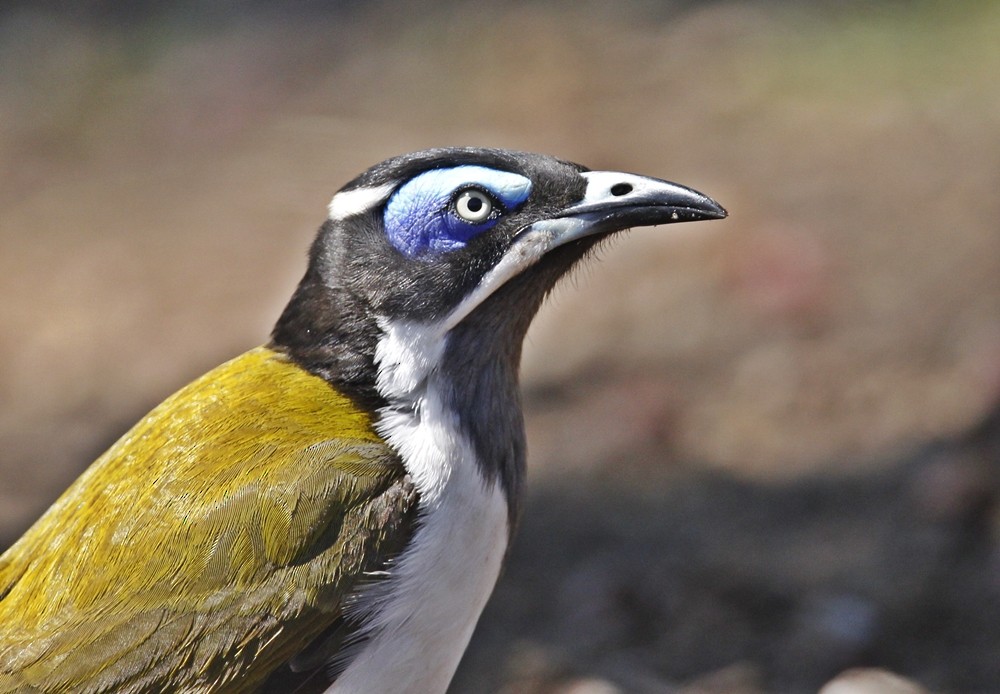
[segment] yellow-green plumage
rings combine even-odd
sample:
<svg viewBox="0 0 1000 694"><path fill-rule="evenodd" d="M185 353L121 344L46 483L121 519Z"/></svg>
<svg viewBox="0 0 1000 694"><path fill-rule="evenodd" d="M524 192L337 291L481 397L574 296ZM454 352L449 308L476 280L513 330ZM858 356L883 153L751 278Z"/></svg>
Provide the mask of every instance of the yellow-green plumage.
<svg viewBox="0 0 1000 694"><path fill-rule="evenodd" d="M415 497L399 460L374 432L370 416L323 381L269 348L258 348L226 363L175 394L145 417L87 470L16 544L0 557L0 691L252 691L340 616L339 596L385 564L409 536L405 528L415 508Z"/></svg>

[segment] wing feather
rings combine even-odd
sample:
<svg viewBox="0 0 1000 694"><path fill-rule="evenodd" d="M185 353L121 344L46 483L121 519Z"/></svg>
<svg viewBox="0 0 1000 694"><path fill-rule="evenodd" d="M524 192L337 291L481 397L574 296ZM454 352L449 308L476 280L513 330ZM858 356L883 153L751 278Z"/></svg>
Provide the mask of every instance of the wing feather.
<svg viewBox="0 0 1000 694"><path fill-rule="evenodd" d="M398 458L374 432L369 416L327 384L268 348L258 348L224 365L178 392L150 413L89 468L18 542L0 557L0 692L26 691L131 692L166 690L251 691L315 641L331 649L330 631L343 624L341 602L363 576L368 580L405 547L416 508L415 492Z"/></svg>

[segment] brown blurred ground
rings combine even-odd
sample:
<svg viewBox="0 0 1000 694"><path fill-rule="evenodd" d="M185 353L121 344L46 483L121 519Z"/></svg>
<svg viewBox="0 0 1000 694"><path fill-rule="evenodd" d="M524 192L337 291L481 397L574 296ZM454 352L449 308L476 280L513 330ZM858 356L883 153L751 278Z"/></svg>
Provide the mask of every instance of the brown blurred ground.
<svg viewBox="0 0 1000 694"><path fill-rule="evenodd" d="M970 1L813 7L750 3L706 4L461 4L404 10L391 5L285 14L259 6L178 9L125 16L20 5L0 16L0 359L0 548L11 542L99 452L171 390L222 360L262 341L303 268L304 252L332 191L371 163L397 153L434 145L479 144L545 151L598 168L626 169L681 181L717 197L733 214L725 223L642 230L611 244L543 309L527 345L524 368L533 492L514 555L454 685L455 692L699 691L719 680L727 691L813 691L838 671L857 664L888 667L940 691L1000 691L1000 554L996 538L997 421L976 429L1000 397L1000 4Z"/></svg>

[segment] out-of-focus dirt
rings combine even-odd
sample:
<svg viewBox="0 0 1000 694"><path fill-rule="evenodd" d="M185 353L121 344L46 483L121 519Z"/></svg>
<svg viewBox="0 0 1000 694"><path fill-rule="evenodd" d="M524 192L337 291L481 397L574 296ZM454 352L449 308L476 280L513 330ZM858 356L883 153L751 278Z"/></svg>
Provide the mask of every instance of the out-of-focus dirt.
<svg viewBox="0 0 1000 694"><path fill-rule="evenodd" d="M434 145L480 144L551 152L596 168L626 169L678 180L713 195L732 211L727 222L640 230L611 243L546 305L528 339L524 367L532 494L510 563L457 678L453 691L813 691L840 670L858 665L886 667L942 692L999 689L1000 615L995 407L1000 399L1000 117L1000 10L994 3L962 3L793 10L766 4L566 6L443 6L419 14L384 5L343 14L279 15L259 7L241 14L190 9L128 18L73 17L24 4L0 15L0 360L0 548L11 542L100 451L174 388L233 354L262 341L304 266L304 252L332 190L375 161L400 152Z"/></svg>

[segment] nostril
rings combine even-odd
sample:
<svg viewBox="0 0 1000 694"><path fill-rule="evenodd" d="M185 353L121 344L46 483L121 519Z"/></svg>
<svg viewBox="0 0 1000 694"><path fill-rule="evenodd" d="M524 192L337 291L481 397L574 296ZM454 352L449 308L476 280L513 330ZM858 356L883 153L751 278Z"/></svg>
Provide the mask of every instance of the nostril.
<svg viewBox="0 0 1000 694"><path fill-rule="evenodd" d="M621 196L625 195L629 193L633 190L633 186L628 183L618 183L611 187L610 191L613 196Z"/></svg>

